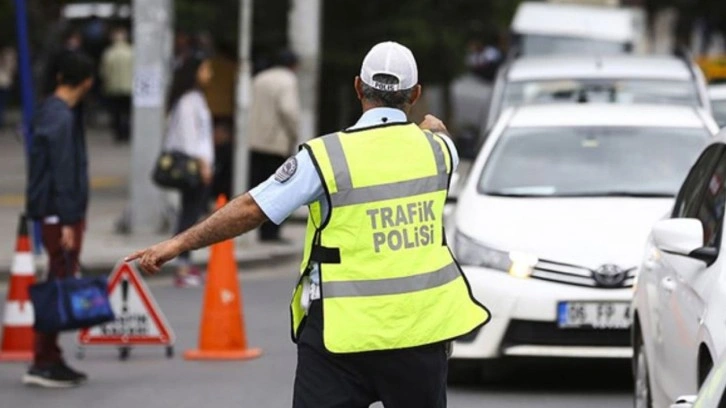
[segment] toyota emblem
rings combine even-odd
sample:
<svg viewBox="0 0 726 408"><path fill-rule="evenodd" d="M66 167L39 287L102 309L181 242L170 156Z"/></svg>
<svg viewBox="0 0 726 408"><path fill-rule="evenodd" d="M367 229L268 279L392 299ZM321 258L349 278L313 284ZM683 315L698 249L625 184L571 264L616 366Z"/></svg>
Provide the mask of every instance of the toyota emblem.
<svg viewBox="0 0 726 408"><path fill-rule="evenodd" d="M622 286L627 277L627 271L613 264L604 264L596 270L592 272L592 276L598 286L612 288L618 287Z"/></svg>

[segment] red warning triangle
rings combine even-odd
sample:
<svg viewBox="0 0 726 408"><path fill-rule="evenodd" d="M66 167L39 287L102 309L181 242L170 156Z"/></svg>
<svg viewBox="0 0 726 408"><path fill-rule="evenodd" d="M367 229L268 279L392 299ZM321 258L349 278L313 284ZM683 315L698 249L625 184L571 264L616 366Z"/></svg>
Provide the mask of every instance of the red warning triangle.
<svg viewBox="0 0 726 408"><path fill-rule="evenodd" d="M84 345L102 344L107 345L169 345L174 343L174 334L161 310L152 295L149 289L134 266L125 262L120 262L114 269L109 278L109 299L117 320L80 331L79 336L79 344Z"/></svg>

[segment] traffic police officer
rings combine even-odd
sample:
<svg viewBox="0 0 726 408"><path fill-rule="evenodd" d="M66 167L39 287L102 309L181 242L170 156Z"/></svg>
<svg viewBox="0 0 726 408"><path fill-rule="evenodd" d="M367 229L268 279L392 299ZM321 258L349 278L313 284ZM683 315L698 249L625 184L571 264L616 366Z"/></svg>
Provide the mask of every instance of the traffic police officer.
<svg viewBox="0 0 726 408"><path fill-rule="evenodd" d="M268 221L280 223L301 205L310 206L301 273L291 301L292 337L299 347L293 401L293 408L364 407L381 400L386 408L438 408L446 406L447 342L481 326L489 320L489 312L474 300L465 279L446 244L442 216L450 179L459 158L442 122L430 115L418 126L407 121L407 113L421 95L416 63L409 49L395 42L384 42L373 47L363 61L360 76L355 78L355 90L362 104L363 114L354 127L304 143L299 153L287 160L267 181L235 199L201 223L174 238L131 255L127 260L139 259L140 268L149 273L157 273L161 265L183 251L202 247L245 233Z"/></svg>

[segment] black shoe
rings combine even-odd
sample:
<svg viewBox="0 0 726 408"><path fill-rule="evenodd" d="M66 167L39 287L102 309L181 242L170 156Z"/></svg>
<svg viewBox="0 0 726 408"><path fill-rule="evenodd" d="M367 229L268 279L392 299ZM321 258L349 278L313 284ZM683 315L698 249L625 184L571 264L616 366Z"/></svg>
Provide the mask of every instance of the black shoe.
<svg viewBox="0 0 726 408"><path fill-rule="evenodd" d="M87 374L75 370L66 364L63 360L59 365L61 370L65 371L69 377L74 378L76 382L80 383L85 382L88 380Z"/></svg>
<svg viewBox="0 0 726 408"><path fill-rule="evenodd" d="M30 368L28 372L23 376L22 381L24 385L33 385L48 388L67 388L77 386L80 382L77 377L68 371L64 370L60 364L57 364L49 367L38 367L34 366Z"/></svg>

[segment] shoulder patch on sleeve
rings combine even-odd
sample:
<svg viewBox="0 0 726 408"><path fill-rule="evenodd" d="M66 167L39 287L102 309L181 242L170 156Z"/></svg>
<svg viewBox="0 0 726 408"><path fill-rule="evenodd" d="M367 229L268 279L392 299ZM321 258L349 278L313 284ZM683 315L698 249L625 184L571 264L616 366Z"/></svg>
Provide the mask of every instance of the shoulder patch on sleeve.
<svg viewBox="0 0 726 408"><path fill-rule="evenodd" d="M290 179L296 172L298 167L297 160L295 157L290 157L278 168L274 175L274 180L280 183L284 183Z"/></svg>

